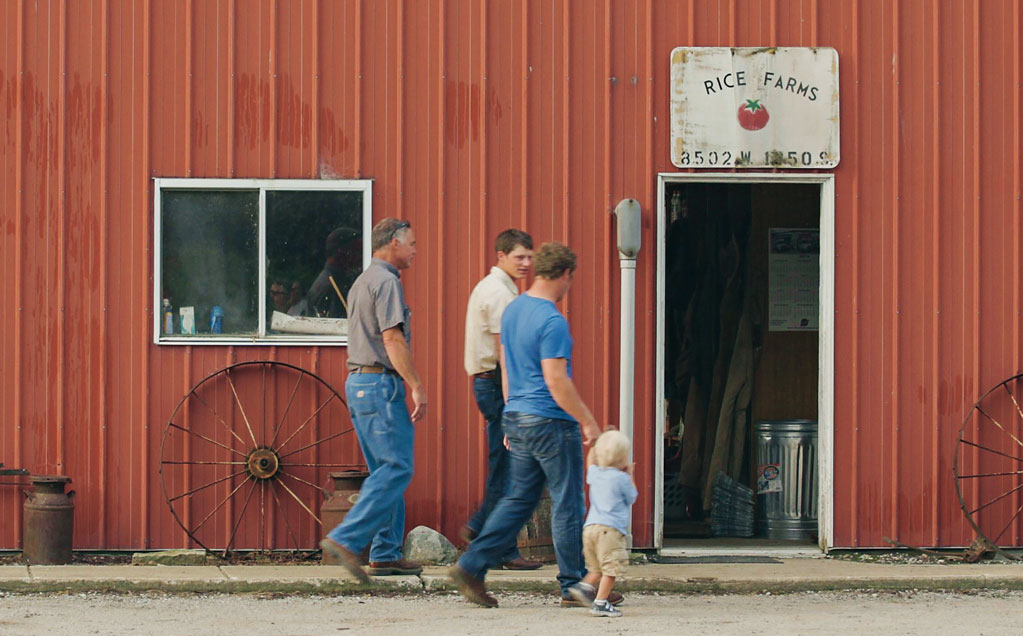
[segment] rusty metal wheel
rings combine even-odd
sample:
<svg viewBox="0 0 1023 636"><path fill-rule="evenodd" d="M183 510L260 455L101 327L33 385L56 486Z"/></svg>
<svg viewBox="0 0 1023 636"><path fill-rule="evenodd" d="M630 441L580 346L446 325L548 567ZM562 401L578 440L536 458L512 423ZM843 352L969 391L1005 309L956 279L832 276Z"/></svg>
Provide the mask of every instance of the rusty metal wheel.
<svg viewBox="0 0 1023 636"><path fill-rule="evenodd" d="M253 361L230 365L202 379L178 403L163 432L159 473L164 494L174 519L195 544L207 550L226 553L236 550L314 549L323 532L319 513L329 472L363 466L352 432L353 428L343 397L321 378L294 365L271 361Z"/></svg>
<svg viewBox="0 0 1023 636"><path fill-rule="evenodd" d="M967 520L987 547L1010 559L1019 559L998 546L1020 547L1023 536L1023 374L1017 374L992 387L971 408L961 426L953 464L957 496Z"/></svg>

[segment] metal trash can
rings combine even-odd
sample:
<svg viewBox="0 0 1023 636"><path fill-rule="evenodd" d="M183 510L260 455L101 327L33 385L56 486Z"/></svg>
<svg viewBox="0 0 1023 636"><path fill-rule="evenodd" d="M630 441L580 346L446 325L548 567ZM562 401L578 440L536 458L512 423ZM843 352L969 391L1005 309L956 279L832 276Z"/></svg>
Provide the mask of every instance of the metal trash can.
<svg viewBox="0 0 1023 636"><path fill-rule="evenodd" d="M774 539L815 541L818 535L817 420L768 420L755 422L755 435L757 470L757 522L759 536Z"/></svg>

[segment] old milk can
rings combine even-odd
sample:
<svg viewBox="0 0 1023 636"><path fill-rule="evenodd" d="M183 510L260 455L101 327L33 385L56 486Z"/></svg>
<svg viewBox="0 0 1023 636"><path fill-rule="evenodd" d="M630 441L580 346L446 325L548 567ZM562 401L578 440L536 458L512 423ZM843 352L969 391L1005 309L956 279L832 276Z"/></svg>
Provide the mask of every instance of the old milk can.
<svg viewBox="0 0 1023 636"><path fill-rule="evenodd" d="M24 559L31 564L65 564L71 562L73 529L74 491L64 492L65 485L71 481L70 477L58 475L32 475L30 479L34 489L25 492L26 500L24 504Z"/></svg>
<svg viewBox="0 0 1023 636"><path fill-rule="evenodd" d="M333 482L333 491L326 495L326 500L321 507L321 515L324 534L328 533L343 521L346 514L357 503L362 483L370 473L363 471L340 471L328 473ZM322 558L322 564L339 565L339 561L325 551Z"/></svg>

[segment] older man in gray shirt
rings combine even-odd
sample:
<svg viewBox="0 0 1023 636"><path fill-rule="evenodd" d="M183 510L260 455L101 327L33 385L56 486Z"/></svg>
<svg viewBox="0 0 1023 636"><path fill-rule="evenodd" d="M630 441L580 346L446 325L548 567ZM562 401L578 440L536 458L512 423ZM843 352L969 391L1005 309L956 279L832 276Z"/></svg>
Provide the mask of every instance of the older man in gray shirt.
<svg viewBox="0 0 1023 636"><path fill-rule="evenodd" d="M361 582L370 582L357 556L370 544L369 573L375 575L412 575L421 573L422 567L401 557L405 515L404 493L413 475L414 422L424 418L427 404L426 392L412 361L410 315L400 280L400 271L409 267L416 253L415 239L409 222L386 217L375 225L372 232L373 259L370 265L353 283L349 296L348 378L346 382L346 398L358 439L370 472L361 489L358 502L320 544L324 551L330 553ZM405 402L406 384L411 391L414 408L410 415Z"/></svg>

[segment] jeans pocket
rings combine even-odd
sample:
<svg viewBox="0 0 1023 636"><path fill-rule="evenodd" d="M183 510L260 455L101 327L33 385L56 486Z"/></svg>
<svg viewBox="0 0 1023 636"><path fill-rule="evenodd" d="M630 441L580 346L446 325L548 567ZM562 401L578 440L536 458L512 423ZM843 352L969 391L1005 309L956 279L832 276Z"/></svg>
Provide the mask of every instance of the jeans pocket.
<svg viewBox="0 0 1023 636"><path fill-rule="evenodd" d="M375 414L378 411L376 397L376 386L371 384L360 384L352 383L347 388L348 407L353 416L358 416L362 417Z"/></svg>
<svg viewBox="0 0 1023 636"><path fill-rule="evenodd" d="M552 458L560 454L561 450L560 436L556 428L549 421L542 424L520 428L523 438L532 454L538 459L542 460Z"/></svg>
<svg viewBox="0 0 1023 636"><path fill-rule="evenodd" d="M405 397L405 393L403 381L399 376L393 375L388 375L387 380L392 384L389 388L387 401L392 404L399 402L404 403Z"/></svg>

